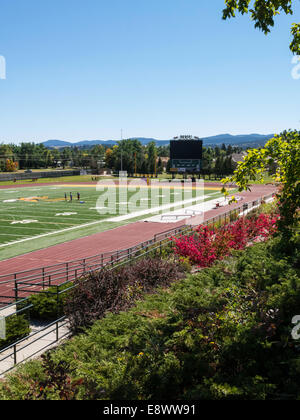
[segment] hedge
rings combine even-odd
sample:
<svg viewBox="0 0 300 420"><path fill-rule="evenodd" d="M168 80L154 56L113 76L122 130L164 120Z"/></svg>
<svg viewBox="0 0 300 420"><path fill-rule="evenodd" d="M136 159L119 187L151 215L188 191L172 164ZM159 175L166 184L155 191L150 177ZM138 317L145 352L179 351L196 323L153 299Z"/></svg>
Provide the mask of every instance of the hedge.
<svg viewBox="0 0 300 420"><path fill-rule="evenodd" d="M23 306L34 305L29 309L30 317L37 320L56 320L64 315L64 306L69 292L68 289L74 285L70 281L59 286L53 286L46 289L42 292L31 295L28 299L29 300L22 303Z"/></svg>
<svg viewBox="0 0 300 420"><path fill-rule="evenodd" d="M170 288L159 289L156 294L150 295L126 312L108 314L80 335L52 353L50 360L36 361L23 367L0 387L0 398L20 399L25 397L40 399L61 398L61 382L65 383L63 397L68 399L147 400L153 399L162 400L250 399L275 400L300 398L300 362L299 343L291 338L292 318L300 312L300 249L299 236L288 246L280 242L280 237L266 243L257 244L243 251L234 251L234 255L214 265L173 284ZM59 383L49 372L61 372ZM40 385L48 379L52 389ZM28 379L24 385L24 374Z"/></svg>
<svg viewBox="0 0 300 420"><path fill-rule="evenodd" d="M27 336L30 332L30 328L29 323L25 315L14 315L6 318L6 340L0 339L0 349L3 349L7 347L11 344Z"/></svg>

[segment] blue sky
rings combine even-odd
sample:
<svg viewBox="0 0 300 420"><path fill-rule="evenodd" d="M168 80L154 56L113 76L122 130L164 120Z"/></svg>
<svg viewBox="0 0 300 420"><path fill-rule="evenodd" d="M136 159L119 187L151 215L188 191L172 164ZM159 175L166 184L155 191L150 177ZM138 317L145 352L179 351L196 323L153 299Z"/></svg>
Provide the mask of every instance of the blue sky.
<svg viewBox="0 0 300 420"><path fill-rule="evenodd" d="M224 133L238 134L279 132L291 128L300 129L299 101L300 81L292 78L292 55L289 50L291 23L300 21L300 3L296 2L294 17L279 16L276 21L277 25L268 37L254 28L247 16L225 22L221 19L224 0L43 0L1 0L0 54L6 58L7 78L0 81L0 142L41 141L52 139L75 141L85 139L118 139L122 127L125 137L151 137L167 139L180 134L191 134L203 137Z"/></svg>

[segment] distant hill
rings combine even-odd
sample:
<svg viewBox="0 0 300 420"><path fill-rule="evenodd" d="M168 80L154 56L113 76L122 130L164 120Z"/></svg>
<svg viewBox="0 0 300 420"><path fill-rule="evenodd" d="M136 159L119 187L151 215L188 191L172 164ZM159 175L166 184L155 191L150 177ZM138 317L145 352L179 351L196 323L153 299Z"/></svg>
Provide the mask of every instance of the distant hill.
<svg viewBox="0 0 300 420"><path fill-rule="evenodd" d="M52 148L71 147L77 147L88 146L92 147L99 144L117 144L115 141L111 140L103 141L105 140L95 140L89 141L85 140L78 142L74 143L66 141L58 140L50 140L43 142L44 146L48 148Z"/></svg>
<svg viewBox="0 0 300 420"><path fill-rule="evenodd" d="M116 145L119 140L84 140L74 143L66 141L58 140L49 140L44 142L43 141L44 146L48 148L72 147L92 147L96 145ZM140 141L143 145L147 145L149 143L153 141L157 144L160 145L168 145L170 141L171 140L157 140L153 138L134 137L134 139L136 139Z"/></svg>
<svg viewBox="0 0 300 420"><path fill-rule="evenodd" d="M264 146L269 139L273 137L273 134L267 135L254 134L246 135L238 135L222 134L215 136L202 138L205 146L219 146L223 144L244 147L255 147ZM74 143L66 141L58 140L49 140L42 143L48 148L76 147L92 147L99 144L108 145L116 145L118 140L84 140ZM135 137L144 145L147 145L148 143L153 141L159 146L164 146L169 144L170 140L159 140L152 138Z"/></svg>
<svg viewBox="0 0 300 420"><path fill-rule="evenodd" d="M237 135L223 134L215 136L210 137L204 138L203 137L204 145L210 145L214 146L223 144L236 146L251 147L264 146L266 142L274 136L274 134L266 135L255 134L245 135Z"/></svg>

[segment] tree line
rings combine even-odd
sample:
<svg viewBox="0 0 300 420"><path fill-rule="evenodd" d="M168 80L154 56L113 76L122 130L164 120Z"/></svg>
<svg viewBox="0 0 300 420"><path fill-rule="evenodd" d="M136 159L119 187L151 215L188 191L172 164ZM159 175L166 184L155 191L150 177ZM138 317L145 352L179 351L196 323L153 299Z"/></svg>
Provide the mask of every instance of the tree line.
<svg viewBox="0 0 300 420"><path fill-rule="evenodd" d="M17 170L57 168L80 168L91 169L96 173L104 167L113 171L125 170L130 174L158 174L171 171L170 150L170 146L157 146L155 142L151 142L146 145L135 139L127 139L119 142L115 145L97 145L91 148L83 147L47 148L43 144L27 143L21 143L20 145L10 144L4 144L0 145L0 171L5 172L13 172ZM224 144L220 147L204 147L203 152L202 173L209 176L213 174L219 176L229 175L233 173L235 165L232 159L232 154L241 152L243 148L228 146Z"/></svg>

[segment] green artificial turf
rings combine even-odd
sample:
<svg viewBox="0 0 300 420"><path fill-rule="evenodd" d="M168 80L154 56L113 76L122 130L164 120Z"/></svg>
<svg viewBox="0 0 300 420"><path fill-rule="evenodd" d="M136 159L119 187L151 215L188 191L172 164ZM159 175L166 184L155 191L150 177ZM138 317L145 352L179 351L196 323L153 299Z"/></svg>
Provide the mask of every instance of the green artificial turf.
<svg viewBox="0 0 300 420"><path fill-rule="evenodd" d="M20 188L16 185L12 188L0 190L0 260L36 250L92 234L104 231L136 221L144 219L154 214L149 207L151 203L162 205L175 204L174 208L182 208L175 205L182 200L180 185L171 189L170 193L162 187L150 191L146 188L139 188L128 191L124 188L104 187L109 183L104 181L105 186L101 188L91 185L60 185L44 186L34 185L30 187ZM108 220L123 214L148 209L147 213L123 220ZM217 190L205 190L205 201L222 195ZM136 209L127 208L126 203L137 193L141 195L136 198ZM100 211L107 214L99 214L95 207L106 207ZM201 202L200 192L196 194L197 203ZM173 207L163 211L167 214ZM80 201L77 200L77 193L80 193ZM70 202L70 191L74 197ZM190 206L196 202L185 205ZM195 197L195 191L191 197ZM64 199L67 193L67 200Z"/></svg>

